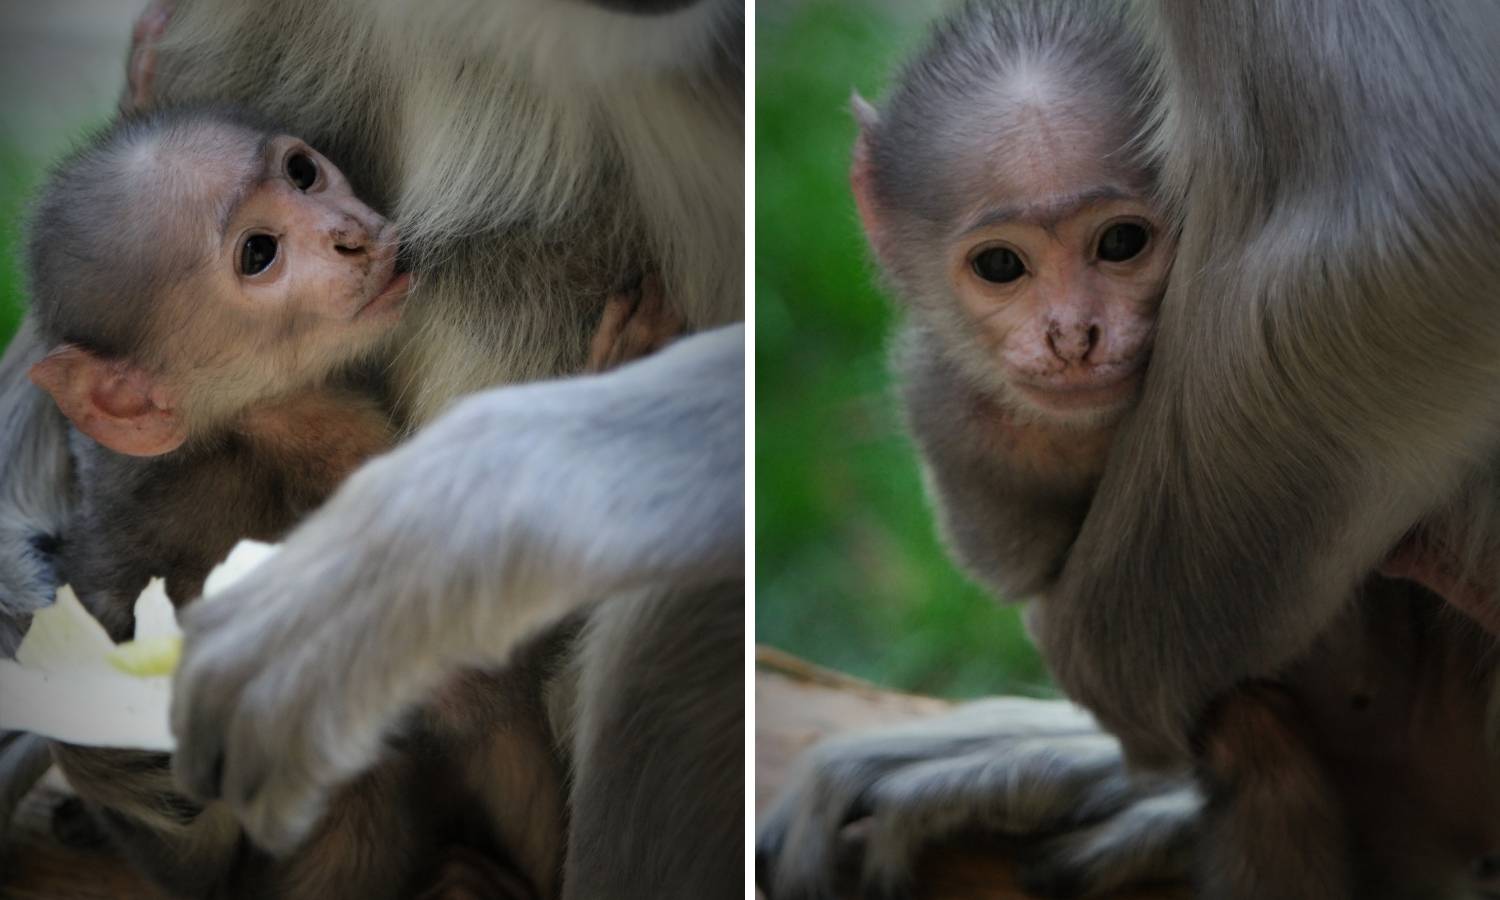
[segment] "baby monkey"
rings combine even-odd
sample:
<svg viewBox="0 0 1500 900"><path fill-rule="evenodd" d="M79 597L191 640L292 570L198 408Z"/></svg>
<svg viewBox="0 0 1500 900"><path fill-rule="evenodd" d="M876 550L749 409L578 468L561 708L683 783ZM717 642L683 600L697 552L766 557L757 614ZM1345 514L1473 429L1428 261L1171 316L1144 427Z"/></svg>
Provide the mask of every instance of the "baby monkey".
<svg viewBox="0 0 1500 900"><path fill-rule="evenodd" d="M375 392L351 373L386 341L399 319L412 277L398 268L395 228L357 197L337 167L295 136L274 133L234 110L180 110L121 121L58 167L40 195L31 224L29 255L34 315L51 351L31 368L31 379L50 394L76 430L72 446L79 479L79 517L60 538L58 568L117 638L130 629L130 603L151 576L165 576L171 598L179 605L197 597L207 571L243 536L272 541L323 500L357 464L390 445L394 434Z"/></svg>
<svg viewBox="0 0 1500 900"><path fill-rule="evenodd" d="M1173 254L1173 235L1152 203L1155 175L1133 148L1139 99L1130 89L1144 78L1128 40L1112 40L1089 46L1095 55L1073 54L1059 33L1039 37L1006 31L1005 13L974 4L936 34L931 50L903 73L882 117L858 96L854 102L860 129L851 179L862 224L892 288L908 313L894 347L910 430L918 444L947 543L971 572L1002 597L1032 597L1052 582L1082 521L1111 445L1117 421L1133 405L1149 358L1156 314ZM1039 10L1043 30L1103 12L1060 3L1062 10Z"/></svg>
<svg viewBox="0 0 1500 900"><path fill-rule="evenodd" d="M72 424L78 511L56 543L58 572L118 641L133 629L133 601L151 576L164 576L171 601L180 606L197 598L207 573L242 538L277 541L367 458L389 447L396 435L367 364L378 358L400 320L413 277L399 265L397 229L357 196L339 169L315 149L234 109L175 109L120 120L58 166L42 190L31 222L28 257L34 316L50 350L29 372ZM424 869L485 896L527 896L513 874L467 850L443 862L438 825L418 810L444 766L399 755L337 799L323 833L286 861L248 851L225 807L201 807L177 793L165 755L54 745L54 755L86 806L133 861L169 890L192 897L229 889L232 896L383 896L419 888ZM594 372L645 354L682 329L648 274L637 290L608 299L586 368ZM360 844L364 834L383 842L379 854Z"/></svg>

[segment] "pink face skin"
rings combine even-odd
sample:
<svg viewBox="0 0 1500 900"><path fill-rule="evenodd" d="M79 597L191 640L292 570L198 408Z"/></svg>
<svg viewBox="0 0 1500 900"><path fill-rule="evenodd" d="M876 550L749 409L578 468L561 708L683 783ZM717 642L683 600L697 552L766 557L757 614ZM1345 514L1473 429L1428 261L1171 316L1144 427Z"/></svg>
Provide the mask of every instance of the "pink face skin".
<svg viewBox="0 0 1500 900"><path fill-rule="evenodd" d="M296 322L295 340L304 344L302 351L328 350L317 345L348 342L391 327L398 318L411 277L396 272L397 235L393 226L358 199L337 167L299 139L284 135L273 138L228 174L233 187L220 191L217 215L210 217L211 264L205 276L192 281L192 291L218 297L243 324Z"/></svg>
<svg viewBox="0 0 1500 900"><path fill-rule="evenodd" d="M1142 198L1120 183L1102 179L1066 190L1007 191L1004 202L979 209L951 244L947 266L953 292L1009 389L1008 395L1023 418L1046 423L1088 425L1111 421L1135 400L1149 351L1157 307L1173 251L1160 220Z"/></svg>

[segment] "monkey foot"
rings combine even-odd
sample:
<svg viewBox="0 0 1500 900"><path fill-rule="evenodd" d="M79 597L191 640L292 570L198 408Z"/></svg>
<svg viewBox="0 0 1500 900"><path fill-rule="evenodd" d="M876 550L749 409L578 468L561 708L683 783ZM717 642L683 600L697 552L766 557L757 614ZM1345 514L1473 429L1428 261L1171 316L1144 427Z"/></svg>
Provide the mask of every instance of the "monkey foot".
<svg viewBox="0 0 1500 900"><path fill-rule="evenodd" d="M431 882L414 896L419 900L537 900L536 895L527 881L516 872L507 868L485 854L468 847L454 847L445 851Z"/></svg>
<svg viewBox="0 0 1500 900"><path fill-rule="evenodd" d="M636 288L612 295L606 302L602 317L591 343L586 372L597 373L651 354L682 334L686 325L666 301L659 276L646 273Z"/></svg>
<svg viewBox="0 0 1500 900"><path fill-rule="evenodd" d="M1500 637L1500 607L1496 606L1493 587L1476 582L1465 575L1460 561L1444 544L1434 542L1418 532L1402 541L1380 567L1379 572L1384 577L1413 581L1440 597L1449 605L1470 619L1491 636Z"/></svg>

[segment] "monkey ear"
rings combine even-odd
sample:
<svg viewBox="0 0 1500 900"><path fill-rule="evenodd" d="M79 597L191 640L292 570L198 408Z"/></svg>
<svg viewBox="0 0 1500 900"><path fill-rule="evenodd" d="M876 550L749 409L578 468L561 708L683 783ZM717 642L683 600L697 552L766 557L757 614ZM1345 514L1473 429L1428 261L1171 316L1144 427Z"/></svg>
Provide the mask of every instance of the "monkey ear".
<svg viewBox="0 0 1500 900"><path fill-rule="evenodd" d="M65 416L84 434L113 451L132 456L157 456L174 450L186 440L186 431L170 400L170 394L148 374L129 364L104 359L77 345L67 344L59 347L31 367L29 377L37 385L49 393Z"/></svg>
<svg viewBox="0 0 1500 900"><path fill-rule="evenodd" d="M870 245L883 263L885 259L884 244L885 237L879 209L873 194L873 166L870 150L870 134L879 125L879 113L855 91L851 98L851 107L860 128L854 147L850 175L850 182L860 219Z"/></svg>

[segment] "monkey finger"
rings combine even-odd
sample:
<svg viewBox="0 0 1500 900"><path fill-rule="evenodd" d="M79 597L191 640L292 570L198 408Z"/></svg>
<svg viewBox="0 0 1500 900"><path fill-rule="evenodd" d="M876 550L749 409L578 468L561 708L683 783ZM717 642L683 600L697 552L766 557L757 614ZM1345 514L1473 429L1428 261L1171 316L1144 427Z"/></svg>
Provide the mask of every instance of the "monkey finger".
<svg viewBox="0 0 1500 900"><path fill-rule="evenodd" d="M638 301L631 294L616 294L607 299L600 323L591 340L585 371L595 373L610 369L618 362L619 354L618 346Z"/></svg>
<svg viewBox="0 0 1500 900"><path fill-rule="evenodd" d="M1085 897L1108 896L1132 886L1185 879L1191 867L1194 843L1201 824L1203 799L1189 779L1184 777L1176 785L1156 793L1149 793L1104 820L1081 829L1056 836L1022 856L1017 876L1029 894L1051 897Z"/></svg>

